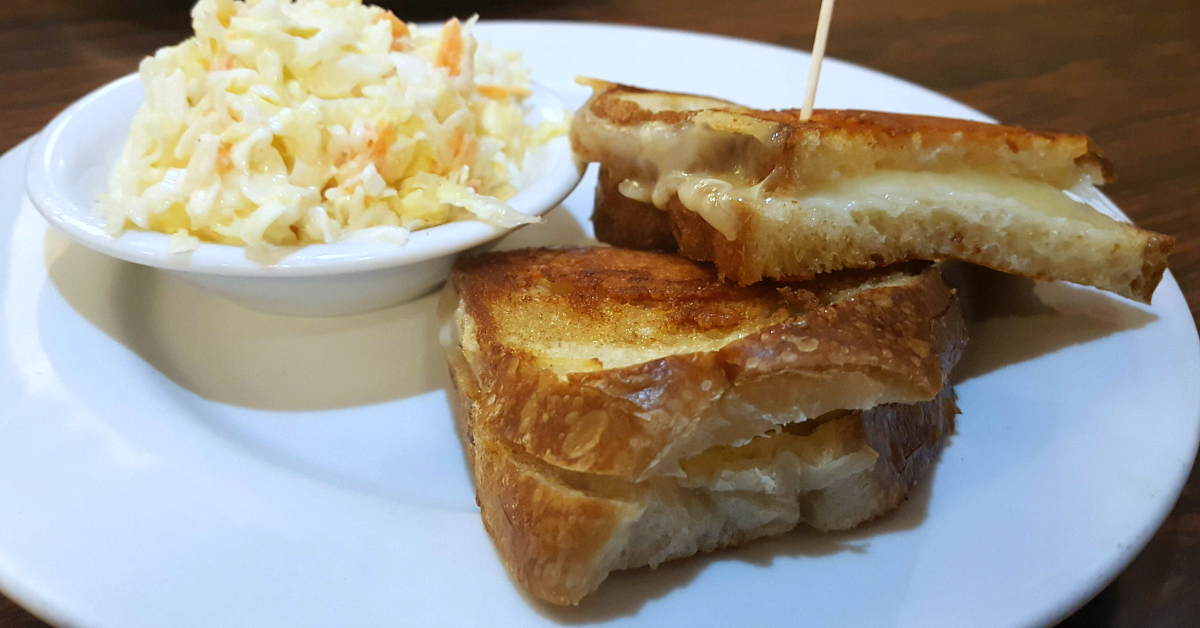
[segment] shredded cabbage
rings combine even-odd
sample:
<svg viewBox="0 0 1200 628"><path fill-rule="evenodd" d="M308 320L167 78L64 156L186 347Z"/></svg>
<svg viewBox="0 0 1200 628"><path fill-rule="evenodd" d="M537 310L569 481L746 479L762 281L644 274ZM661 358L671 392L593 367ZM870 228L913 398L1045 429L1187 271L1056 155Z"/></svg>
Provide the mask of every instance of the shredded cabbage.
<svg viewBox="0 0 1200 628"><path fill-rule="evenodd" d="M263 247L369 239L403 243L409 232L465 217L508 226L534 221L503 202L516 193L511 183L532 143L561 132L561 124L534 132L523 120L522 100L530 94L528 72L518 52L497 49L472 37L475 16L463 23L454 18L434 32L401 21L389 11L354 0L199 0L191 12L195 36L146 58L139 67L146 99L133 120L130 136L101 203L108 230L115 235L130 226L171 234L171 251L187 251L204 241Z"/></svg>

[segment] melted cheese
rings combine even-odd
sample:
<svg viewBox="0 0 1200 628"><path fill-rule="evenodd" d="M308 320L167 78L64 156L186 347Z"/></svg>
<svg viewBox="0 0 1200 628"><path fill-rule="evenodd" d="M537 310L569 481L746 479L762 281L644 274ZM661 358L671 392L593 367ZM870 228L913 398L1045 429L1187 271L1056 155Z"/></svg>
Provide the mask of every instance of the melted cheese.
<svg viewBox="0 0 1200 628"><path fill-rule="evenodd" d="M738 216L742 208L750 209L762 202L759 186L742 186L720 178L697 175L672 174L659 179L652 195L653 204L660 208L665 208L672 195L676 195L684 207L699 214L707 222L731 241L737 236Z"/></svg>
<svg viewBox="0 0 1200 628"><path fill-rule="evenodd" d="M747 491L771 493L802 493L825 488L844 478L860 473L876 463L879 455L865 443L861 429L861 414L853 413L821 423L810 434L800 435L783 432L769 433L752 439L741 445L712 447L695 456L681 460L681 468L685 475L679 481L684 487L702 487L719 491Z"/></svg>
<svg viewBox="0 0 1200 628"><path fill-rule="evenodd" d="M967 172L951 173L878 170L868 175L847 178L798 195L770 195L764 192L764 184L748 185L737 182L735 177L718 177L707 174L691 174L675 171L664 174L651 184L645 181L626 181L618 189L629 197L664 209L672 196L676 196L684 207L697 213L729 240L736 239L739 213L744 212L775 212L807 209L850 213L862 209L882 210L891 213L922 205L954 205L994 208L1004 211L1034 211L1049 217L1101 226L1111 224L1113 220L1048 183L1008 176Z"/></svg>
<svg viewBox="0 0 1200 628"><path fill-rule="evenodd" d="M920 204L944 204L960 201L965 205L1004 205L1014 202L1046 216L1095 224L1112 223L1111 219L1098 212L1089 205L1076 200L1062 190L1045 182L1009 176L968 172L948 173L881 170L868 175L850 178L799 197L789 198L781 197L775 201L794 201L805 207L851 210L860 205L902 207Z"/></svg>
<svg viewBox="0 0 1200 628"><path fill-rule="evenodd" d="M618 185L618 190L622 196L644 203L652 203L653 194L653 187L641 181L632 179L627 179L622 181Z"/></svg>
<svg viewBox="0 0 1200 628"><path fill-rule="evenodd" d="M648 190L653 190L660 180L673 174L710 171L726 163L741 163L751 160L754 152L772 152L777 141L719 130L706 123L699 123L686 129L660 121L649 121L632 125L615 125L585 108L578 111L572 126L573 145L583 160L603 162L611 169L630 179L632 183L622 185L622 194L641 201ZM686 109L684 101L693 97L663 100L657 93L643 102L637 102L640 107L652 107L655 111ZM728 115L724 112L704 110L706 117ZM625 98L637 100L636 95Z"/></svg>

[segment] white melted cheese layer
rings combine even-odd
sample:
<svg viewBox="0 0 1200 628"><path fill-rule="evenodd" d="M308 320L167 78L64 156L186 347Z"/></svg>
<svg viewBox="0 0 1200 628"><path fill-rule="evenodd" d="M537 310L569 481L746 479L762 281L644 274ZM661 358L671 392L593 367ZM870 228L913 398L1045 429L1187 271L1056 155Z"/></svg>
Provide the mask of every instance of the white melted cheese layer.
<svg viewBox="0 0 1200 628"><path fill-rule="evenodd" d="M772 213L807 209L851 214L858 210L883 210L896 215L915 206L937 206L949 204L978 207L993 207L1000 211L1033 211L1050 218L1079 222L1098 227L1112 224L1114 220L1048 183L1008 176L968 172L949 173L879 170L867 175L848 178L796 196L769 195L763 191L763 185L746 186L706 174L689 174L677 171L660 176L652 186L644 182L625 181L619 186L620 192L630 198L665 208L671 197L676 196L684 207L697 213L729 240L736 239L739 212L744 211Z"/></svg>

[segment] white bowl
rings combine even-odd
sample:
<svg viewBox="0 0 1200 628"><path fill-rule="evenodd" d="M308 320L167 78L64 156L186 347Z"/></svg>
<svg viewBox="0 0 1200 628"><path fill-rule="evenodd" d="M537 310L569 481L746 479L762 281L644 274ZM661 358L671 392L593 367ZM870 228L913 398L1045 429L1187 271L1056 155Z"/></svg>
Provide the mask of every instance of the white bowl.
<svg viewBox="0 0 1200 628"><path fill-rule="evenodd" d="M41 132L31 149L26 171L26 184L31 200L45 218L75 242L114 257L163 270L251 308L272 313L305 316L327 316L365 312L407 301L431 290L447 276L455 254L499 238L512 230L475 221L455 222L411 233L405 246L379 242L345 242L297 247L279 247L260 255L244 247L207 243L188 253L169 253L167 234L128 229L115 238L106 231L96 203L123 148L133 116L144 98L140 78L134 73L99 88L64 110ZM538 217L559 204L579 182L582 173L572 155L567 138L559 136L530 155L516 185L518 192L508 203L522 213ZM552 92L535 82L527 122L534 123L559 116L568 109Z"/></svg>

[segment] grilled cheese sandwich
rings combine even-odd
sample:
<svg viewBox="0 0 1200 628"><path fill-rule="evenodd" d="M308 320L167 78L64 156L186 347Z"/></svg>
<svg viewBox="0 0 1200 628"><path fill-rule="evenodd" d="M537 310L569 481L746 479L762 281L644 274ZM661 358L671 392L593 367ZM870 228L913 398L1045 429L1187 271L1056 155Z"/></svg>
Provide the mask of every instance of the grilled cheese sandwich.
<svg viewBox="0 0 1200 628"><path fill-rule="evenodd" d="M558 604L575 604L615 570L651 565L784 532L802 523L823 530L846 529L891 510L930 470L953 429L956 408L948 374L966 345L957 299L935 267L921 263L868 271L847 271L808 282L741 286L719 280L714 268L673 255L612 248L511 250L459 259L443 296L444 341L460 408L460 428L473 470L483 520L507 569L535 597Z"/></svg>
<svg viewBox="0 0 1200 628"><path fill-rule="evenodd" d="M1112 180L1111 167L1087 137L960 120L862 111L816 111L809 121L800 121L796 111L757 111L718 99L645 90L587 79L596 92L573 119L572 144L582 159L601 163L605 173L600 185L611 191L596 210L599 237L620 242L630 230L622 219L636 215L635 202L646 212L666 212L640 222L657 224L659 231L641 236L644 242L662 244L667 226L682 255L715 262L723 274L746 284L766 278L802 278L845 268L868 268L911 259L956 259L1035 278L1064 280L1090 285L1147 302L1162 275L1174 239L1117 221L1075 198L1069 191Z"/></svg>

